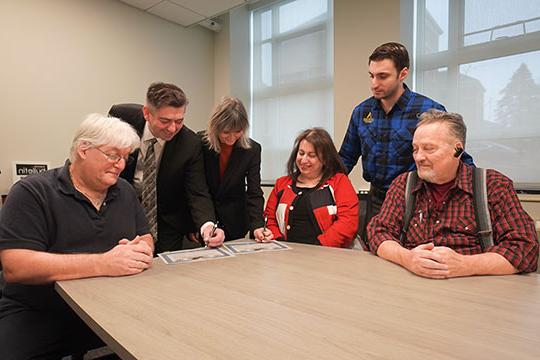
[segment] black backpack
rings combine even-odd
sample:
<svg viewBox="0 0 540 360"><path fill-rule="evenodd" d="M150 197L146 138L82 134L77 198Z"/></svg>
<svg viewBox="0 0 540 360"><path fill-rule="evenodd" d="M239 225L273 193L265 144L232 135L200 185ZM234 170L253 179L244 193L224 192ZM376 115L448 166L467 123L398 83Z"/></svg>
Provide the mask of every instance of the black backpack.
<svg viewBox="0 0 540 360"><path fill-rule="evenodd" d="M482 250L483 251L489 247L494 245L487 196L486 173L486 169L475 167L473 175L473 200L477 226L477 235L479 239ZM411 192L418 180L418 176L416 171L408 172L405 193L405 212L403 218L403 226L400 238L401 243L403 244L408 230L410 221L412 217L416 200L416 196Z"/></svg>

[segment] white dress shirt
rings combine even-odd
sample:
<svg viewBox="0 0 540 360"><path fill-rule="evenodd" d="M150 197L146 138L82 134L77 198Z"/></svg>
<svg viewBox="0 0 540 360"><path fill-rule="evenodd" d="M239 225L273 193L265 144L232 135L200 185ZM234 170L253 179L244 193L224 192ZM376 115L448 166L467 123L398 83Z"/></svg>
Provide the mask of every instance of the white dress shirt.
<svg viewBox="0 0 540 360"><path fill-rule="evenodd" d="M143 170L144 158L147 152L148 148L146 141L151 139L156 138L157 142L155 143L154 148L156 163L156 169L159 169L159 165L161 160L161 157L165 143L165 140L155 137L151 132L148 126L148 122L146 122L144 127L143 134L141 138L141 145L137 160L134 176L133 182L136 190L139 195L141 191L142 182L144 175Z"/></svg>

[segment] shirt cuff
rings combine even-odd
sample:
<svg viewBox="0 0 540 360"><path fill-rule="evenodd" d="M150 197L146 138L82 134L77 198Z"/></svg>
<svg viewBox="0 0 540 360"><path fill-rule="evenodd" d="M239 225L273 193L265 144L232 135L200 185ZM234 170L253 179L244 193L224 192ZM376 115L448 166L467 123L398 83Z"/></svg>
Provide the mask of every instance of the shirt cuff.
<svg viewBox="0 0 540 360"><path fill-rule="evenodd" d="M212 226L216 225L211 221L209 221L205 223L201 226L200 231L201 236L203 236L203 230L208 226Z"/></svg>

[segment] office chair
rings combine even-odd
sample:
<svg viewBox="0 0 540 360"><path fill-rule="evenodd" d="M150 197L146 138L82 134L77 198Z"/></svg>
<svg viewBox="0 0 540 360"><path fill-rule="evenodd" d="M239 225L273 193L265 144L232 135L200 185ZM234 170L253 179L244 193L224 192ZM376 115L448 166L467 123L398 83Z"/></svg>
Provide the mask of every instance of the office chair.
<svg viewBox="0 0 540 360"><path fill-rule="evenodd" d="M109 111L108 115L114 117L122 119L126 121L132 122L131 119L139 119L144 121L144 117L142 111L143 105L139 104L131 103L126 103L124 104L117 104L113 105Z"/></svg>
<svg viewBox="0 0 540 360"><path fill-rule="evenodd" d="M367 238L365 229L367 225L367 218L366 220L368 201L369 191L364 190L360 190L357 195L359 202L359 217L358 230L357 235L353 241L351 248L357 250L362 250L369 251L367 244Z"/></svg>
<svg viewBox="0 0 540 360"><path fill-rule="evenodd" d="M0 299L2 296L3 289L5 285L5 281L3 277L3 273L1 269L1 263L0 266Z"/></svg>
<svg viewBox="0 0 540 360"><path fill-rule="evenodd" d="M115 360L121 358L113 352L106 346L105 347L90 350L83 353L73 354L69 356L62 358L62 360Z"/></svg>

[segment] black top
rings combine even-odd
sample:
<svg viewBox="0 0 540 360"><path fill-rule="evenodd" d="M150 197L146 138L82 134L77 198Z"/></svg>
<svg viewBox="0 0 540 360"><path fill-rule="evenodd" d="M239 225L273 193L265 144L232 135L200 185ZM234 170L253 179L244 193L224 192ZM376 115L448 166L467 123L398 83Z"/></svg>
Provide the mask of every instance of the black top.
<svg viewBox="0 0 540 360"><path fill-rule="evenodd" d="M289 211L288 224L290 228L287 231L287 237L288 241L309 244L321 245L317 237L321 232L314 218L313 211L310 204L309 197L316 188L309 188L299 187L294 184L293 183L292 188L297 195L293 202Z"/></svg>
<svg viewBox="0 0 540 360"><path fill-rule="evenodd" d="M263 214L264 198L260 182L261 147L256 141L248 139L251 146L248 150L240 147L237 141L232 150L227 166L222 179L220 175L219 154L209 148L209 144L203 140L203 151L206 179L213 202L217 218L225 233L226 240L232 240L245 237L246 233L264 226ZM199 136L204 137L204 132L200 132Z"/></svg>
<svg viewBox="0 0 540 360"><path fill-rule="evenodd" d="M69 161L64 166L41 174L27 177L13 185L6 202L0 213L0 249L27 249L61 254L80 253L103 253L117 245L122 238L132 239L138 235L149 234L148 224L133 188L125 180L121 179L109 189L101 208L98 212L87 198L75 189L69 175ZM14 312L18 309L30 309L61 312L65 310L66 305L54 289L53 284L43 285L27 285L8 283L4 288L0 306L0 319L8 313Z"/></svg>

